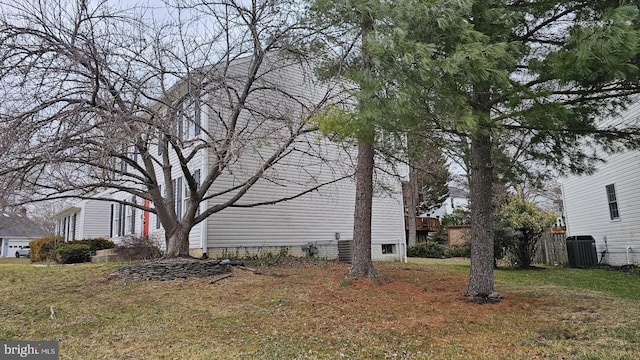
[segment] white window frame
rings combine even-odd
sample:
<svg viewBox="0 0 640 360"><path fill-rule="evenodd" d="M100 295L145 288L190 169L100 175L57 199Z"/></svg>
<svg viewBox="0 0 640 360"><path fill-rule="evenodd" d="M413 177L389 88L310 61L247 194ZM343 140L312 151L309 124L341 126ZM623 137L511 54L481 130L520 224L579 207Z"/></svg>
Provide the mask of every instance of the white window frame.
<svg viewBox="0 0 640 360"><path fill-rule="evenodd" d="M607 198L610 220L620 220L620 215L615 184L609 184L605 186Z"/></svg>

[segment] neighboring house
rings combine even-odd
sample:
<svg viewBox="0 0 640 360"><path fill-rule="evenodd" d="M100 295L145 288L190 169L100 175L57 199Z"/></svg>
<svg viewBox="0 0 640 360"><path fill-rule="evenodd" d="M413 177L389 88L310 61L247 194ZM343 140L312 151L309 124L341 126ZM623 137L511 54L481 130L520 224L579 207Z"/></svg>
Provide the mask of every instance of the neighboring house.
<svg viewBox="0 0 640 360"><path fill-rule="evenodd" d="M595 239L598 261L610 265L640 264L640 181L640 153L636 151L630 151L625 153L614 155L608 158L607 162L598 166L598 171L591 175L585 176L572 176L563 181L562 186L567 236L591 235Z"/></svg>
<svg viewBox="0 0 640 360"><path fill-rule="evenodd" d="M628 264L640 264L640 180L640 151L628 151L623 153L607 156L606 162L598 165L596 172L590 175L567 177L562 183L564 213L567 236L591 235L595 240L597 259L602 263L617 266ZM640 101L628 109L626 113L621 116L621 121L629 120L634 121L640 110Z"/></svg>
<svg viewBox="0 0 640 360"><path fill-rule="evenodd" d="M0 212L0 257L16 257L18 249L29 246L29 241L48 235L46 231L42 227L31 220L26 215L26 210L19 212Z"/></svg>
<svg viewBox="0 0 640 360"><path fill-rule="evenodd" d="M455 209L462 207L468 207L468 193L466 190L452 186L448 186L449 194L445 200L440 207L433 210L426 214L425 216L438 218L439 219L446 215L452 214Z"/></svg>
<svg viewBox="0 0 640 360"><path fill-rule="evenodd" d="M111 204L107 202L95 200L82 200L54 215L53 218L56 222L55 227L55 235L62 236L67 241L96 238L108 238L112 237L111 226Z"/></svg>
<svg viewBox="0 0 640 360"><path fill-rule="evenodd" d="M249 256L269 252L276 253L285 248L292 255L304 255L311 244L316 247L318 256L331 259L339 257L353 238L353 216L355 200L355 185L352 178L344 179L286 202L247 208L229 207L214 214L195 226L189 234L191 255L199 257L206 253L209 257L236 256ZM352 154L316 134L310 134L295 144L296 150L273 168L242 197L239 203L252 203L267 202L273 199L290 197L312 187L314 183L331 181L353 172ZM372 227L372 256L374 260L400 260L406 255L402 197L399 177L387 177L385 189L392 189L374 196ZM109 212L97 217L88 216L90 210L85 205L85 216L79 211L75 217L77 229L90 227L79 223L101 218L113 241L120 242L126 235L147 236L164 248L165 243L163 226L155 215L120 203L104 203ZM197 99L181 98L185 108L206 132L176 116L178 131L185 141L221 134L220 118L224 116L225 107L217 105L214 91L204 90ZM260 151L267 148L269 144L246 145L254 151L247 151L237 162L232 164L209 191L213 198L200 204L202 210L227 195L216 193L244 182L261 161ZM286 66L273 73L274 81L279 81L278 88L290 91L316 93L315 85L306 81L300 66ZM161 192L171 186L175 191L176 212L180 215L188 203L188 194L180 168L177 163L172 166L171 184L160 180ZM201 151L189 161L189 167L197 182L214 164L215 154L208 148ZM281 99L272 95L255 99L263 109L291 114L289 98ZM126 193L118 192L111 195L115 200L141 201ZM76 213L72 207L59 214L65 219ZM162 149L152 148L151 155L160 155ZM309 155L323 153L323 159ZM240 61L236 66L247 66ZM158 173L157 179L165 178Z"/></svg>

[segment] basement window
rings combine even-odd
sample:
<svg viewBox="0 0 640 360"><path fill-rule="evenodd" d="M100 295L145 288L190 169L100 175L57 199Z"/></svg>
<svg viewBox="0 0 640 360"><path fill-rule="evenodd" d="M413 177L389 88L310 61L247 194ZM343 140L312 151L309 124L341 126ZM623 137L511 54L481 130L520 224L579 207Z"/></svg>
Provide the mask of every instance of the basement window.
<svg viewBox="0 0 640 360"><path fill-rule="evenodd" d="M382 244L382 254L395 254L396 252L396 244Z"/></svg>

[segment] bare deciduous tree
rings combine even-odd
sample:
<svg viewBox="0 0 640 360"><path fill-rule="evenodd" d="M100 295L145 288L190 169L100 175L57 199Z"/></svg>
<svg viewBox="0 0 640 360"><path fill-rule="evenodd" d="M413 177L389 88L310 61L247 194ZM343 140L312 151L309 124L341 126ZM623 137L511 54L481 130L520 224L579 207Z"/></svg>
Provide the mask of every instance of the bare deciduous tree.
<svg viewBox="0 0 640 360"><path fill-rule="evenodd" d="M0 124L3 138L2 177L22 189L20 203L73 197L114 200L105 188L128 197L115 197L115 201L156 214L165 231L166 257L188 256L190 231L195 225L227 207L248 207L286 201L350 176L349 171L336 169L332 177L320 177L301 167L311 162L326 163L327 143L318 143L309 118L325 105L341 102L338 88L316 82L305 57L294 49L305 33L296 20L298 3L281 0L258 0L178 1L166 9L168 16L157 17L152 9L114 9L106 2L73 0L58 2L27 1L21 2L3 1L0 22ZM280 184L293 190L267 198L245 197L256 184L265 182ZM305 180L294 180L286 173L293 165L309 173ZM200 168L206 157L207 168Z"/></svg>

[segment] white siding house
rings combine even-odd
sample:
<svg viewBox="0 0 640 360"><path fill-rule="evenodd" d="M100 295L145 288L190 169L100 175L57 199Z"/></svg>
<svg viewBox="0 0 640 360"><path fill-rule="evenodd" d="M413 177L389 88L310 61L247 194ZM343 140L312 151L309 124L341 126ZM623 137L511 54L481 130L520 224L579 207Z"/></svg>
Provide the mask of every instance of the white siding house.
<svg viewBox="0 0 640 360"><path fill-rule="evenodd" d="M593 175L571 176L562 181L562 188L565 220L568 236L592 235L595 240L598 259L601 263L617 266L628 264L640 264L640 151L630 151L606 157L606 162L598 165L597 170ZM620 118L624 119L634 119L640 112L640 103L636 103Z"/></svg>
<svg viewBox="0 0 640 360"><path fill-rule="evenodd" d="M468 198L468 193L466 190L452 186L448 186L449 192L447 197L441 206L429 212L425 216L438 218L439 219L446 215L452 214L455 209L460 208L467 208L469 203Z"/></svg>
<svg viewBox="0 0 640 360"><path fill-rule="evenodd" d="M309 245L315 246L320 257L332 259L338 257L338 241L353 240L353 219L355 195L355 184L349 174L353 173L353 150L348 150L323 138L317 132L298 137L285 158L267 171L237 203L210 216L192 229L189 236L191 256L199 257L206 253L209 257L236 256L248 256L267 252L276 253L283 249L294 255L304 255ZM224 201L234 194L231 190L251 177L272 148L279 145L265 140L276 138L278 133L290 131L283 120L278 126L263 119L259 126L247 112L239 121L248 137L236 139L240 156L227 167L209 190L210 198L199 205L201 211ZM325 95L326 91L308 78L299 65L274 67L264 76L272 92L257 92L248 99L258 112L278 114L283 119L299 117L300 104ZM385 182L384 191L380 190L374 197L372 240L372 255L375 260L401 260L405 253L405 237L402 198L400 179L380 173L377 178ZM224 142L225 128L224 119L230 109L221 104L220 98L228 95L215 84L199 93L198 99L181 98L186 113L188 110L206 131L201 131L177 117L177 131L186 143L202 140L210 144ZM108 232L116 243L125 235L147 236L164 247L164 231L156 215L116 203L111 205L103 218ZM178 216L187 207L188 197L182 171L174 152L168 151L171 165L171 183L166 184L159 168L156 174L162 194L170 186L176 190L174 196ZM188 162L188 168L197 180L206 175L218 159L211 146L202 149ZM233 73L242 74L247 62L240 59L233 67L226 69L226 85L233 82ZM115 192L112 199L132 201L131 195ZM300 193L326 181L332 183L298 197ZM256 203L264 203L283 198L293 198L283 202L258 206L247 206ZM152 144L151 156L159 155L163 150Z"/></svg>
<svg viewBox="0 0 640 360"><path fill-rule="evenodd" d="M55 228L55 235L63 236L66 241L96 238L110 238L112 235L110 228L111 205L108 202L96 200L82 200L54 215L53 217L56 223Z"/></svg>
<svg viewBox="0 0 640 360"><path fill-rule="evenodd" d="M596 241L596 248L599 262L611 265L640 264L640 180L640 152L632 151L611 156L606 163L599 166L597 172L588 176L573 176L566 179L562 184L565 218L568 236L591 235Z"/></svg>

